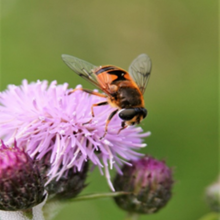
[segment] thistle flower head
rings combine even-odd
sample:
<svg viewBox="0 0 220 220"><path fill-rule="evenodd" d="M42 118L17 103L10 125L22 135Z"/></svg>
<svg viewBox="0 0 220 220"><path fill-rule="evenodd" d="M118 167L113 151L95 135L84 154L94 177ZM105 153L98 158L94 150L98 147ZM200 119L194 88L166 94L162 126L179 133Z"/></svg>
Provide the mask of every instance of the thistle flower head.
<svg viewBox="0 0 220 220"><path fill-rule="evenodd" d="M157 160L148 156L142 158L131 162L132 166L124 165L122 169L123 175L117 174L114 181L114 185L117 191L121 191L130 192L131 194L115 197L115 201L119 207L127 211L132 213L147 214L157 212L161 208L167 203L171 196L171 191L173 182L172 175L170 168L166 166L165 162Z"/></svg>
<svg viewBox="0 0 220 220"><path fill-rule="evenodd" d="M77 196L86 186L85 181L86 181L89 164L88 162L85 162L80 171L77 171L74 167L67 170L64 173L58 180L54 179L51 180L45 187L46 190L49 196L48 199L54 199L54 197L59 200L63 200L72 198ZM50 168L50 154L48 153L45 157L40 160L38 160L35 162L39 168L40 172L44 179L44 183L48 180L47 173Z"/></svg>
<svg viewBox="0 0 220 220"><path fill-rule="evenodd" d="M9 211L22 210L30 208L38 204L43 201L44 197L44 184L40 175L39 171L37 167L27 153L23 150L17 147L16 142L13 147L7 147L2 140L0 148L0 210L5 210Z"/></svg>
<svg viewBox="0 0 220 220"><path fill-rule="evenodd" d="M91 96L81 91L77 91L69 95L70 90L67 84L57 85L54 80L49 86L47 81L40 81L29 84L25 79L21 86L9 85L7 90L0 94L0 137L4 137L4 141L8 144L12 144L15 138L19 146L25 149L31 157L37 160L41 160L49 153L50 168L47 172L48 179L47 184L54 179L58 180L71 168L81 171L85 162L90 161L102 171L104 168L110 187L114 190L110 180L109 169L115 168L121 174L120 166L127 160L134 160L141 155L134 151L146 146L142 142L142 137L146 137L150 133L141 133L142 129L138 127L130 127L122 131L118 135L117 133L121 126L121 120L117 115L112 119L109 125L107 134L104 139L100 140L104 132L105 123L108 116L113 110L111 106L102 106L95 108L95 116L89 124L84 124L91 120L91 105L105 100L96 96Z"/></svg>

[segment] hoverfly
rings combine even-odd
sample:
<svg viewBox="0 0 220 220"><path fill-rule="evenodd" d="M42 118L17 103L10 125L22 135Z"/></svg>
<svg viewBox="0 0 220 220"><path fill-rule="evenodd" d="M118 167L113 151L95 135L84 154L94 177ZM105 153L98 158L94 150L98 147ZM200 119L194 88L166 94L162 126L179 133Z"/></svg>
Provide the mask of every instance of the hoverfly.
<svg viewBox="0 0 220 220"><path fill-rule="evenodd" d="M62 55L63 61L76 73L83 78L87 80L98 88L106 94L103 94L85 89L81 89L81 90L90 94L99 96L107 98L107 101L96 103L91 106L91 111L92 117L95 117L93 109L96 106L106 105L109 104L116 108L108 117L105 127L105 132L102 138L106 135L108 129L108 125L114 115L118 112L119 117L123 120L121 126L121 128L118 133L125 128L130 125L138 124L147 116L147 111L144 107L144 101L143 94L146 88L147 83L150 75L152 65L149 56L145 54L141 54L135 59L134 59L129 68L128 72L118 67L110 65L106 65L97 67L85 61L70 55ZM75 92L74 90L69 93Z"/></svg>

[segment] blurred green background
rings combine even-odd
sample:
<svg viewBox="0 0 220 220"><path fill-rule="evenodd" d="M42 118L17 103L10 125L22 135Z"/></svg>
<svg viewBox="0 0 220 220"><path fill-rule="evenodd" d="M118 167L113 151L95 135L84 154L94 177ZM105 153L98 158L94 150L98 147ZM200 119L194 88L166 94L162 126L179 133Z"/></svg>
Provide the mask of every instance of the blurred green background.
<svg viewBox="0 0 220 220"><path fill-rule="evenodd" d="M172 198L165 208L155 214L143 216L139 219L159 220L163 219L176 220L196 220L209 211L204 199L204 191L207 185L216 179L218 174L218 57L218 1L164 0L151 1L147 0L125 1L127 0L115 1L87 0L75 1L65 0L61 1L51 0L46 1L12 0L1 0L1 92L9 84L19 85L24 78L33 81L46 79L50 81L57 80L60 84L66 82L72 87L79 83L88 88L94 88L75 74L60 60L63 53L73 55L97 65L114 64L126 69L134 58L141 53L148 53L152 59L153 65L152 74L145 95L146 107L150 113L141 125L145 131L151 130L152 135L144 141L149 145L142 152L150 154L159 159L166 159L168 165L174 168L175 184ZM70 220L74 219L107 220L113 219L120 220L124 218L125 213L116 207L111 198L85 202L71 203L54 219ZM88 178L89 185L83 193L102 192L109 191L106 181L96 169Z"/></svg>

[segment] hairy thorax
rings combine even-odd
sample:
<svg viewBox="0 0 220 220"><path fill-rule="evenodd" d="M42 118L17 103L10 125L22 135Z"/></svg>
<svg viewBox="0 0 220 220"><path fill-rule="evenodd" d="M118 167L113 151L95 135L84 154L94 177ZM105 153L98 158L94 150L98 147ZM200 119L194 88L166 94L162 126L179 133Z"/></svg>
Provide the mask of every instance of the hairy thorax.
<svg viewBox="0 0 220 220"><path fill-rule="evenodd" d="M118 83L113 85L115 91L110 99L110 103L115 107L124 108L143 107L144 103L143 102L143 98L141 93L139 89L134 86L129 82L118 82ZM115 89L117 86L117 90Z"/></svg>

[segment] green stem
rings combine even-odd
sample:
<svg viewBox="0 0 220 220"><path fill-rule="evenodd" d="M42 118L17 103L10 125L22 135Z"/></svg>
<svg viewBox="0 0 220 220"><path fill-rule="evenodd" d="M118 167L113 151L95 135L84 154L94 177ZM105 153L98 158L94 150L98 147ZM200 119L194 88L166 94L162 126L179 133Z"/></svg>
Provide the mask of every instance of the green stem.
<svg viewBox="0 0 220 220"><path fill-rule="evenodd" d="M125 219L126 220L138 220L139 216L139 214L135 213L128 213Z"/></svg>
<svg viewBox="0 0 220 220"><path fill-rule="evenodd" d="M75 198L72 200L73 202L86 200L95 199L101 198L114 197L122 195L126 195L131 193L127 192L111 192L109 193L103 193L91 194L80 196L79 196L76 198Z"/></svg>

